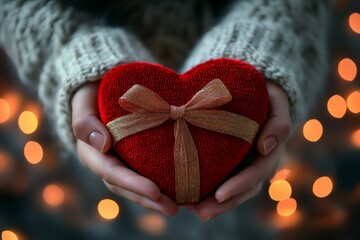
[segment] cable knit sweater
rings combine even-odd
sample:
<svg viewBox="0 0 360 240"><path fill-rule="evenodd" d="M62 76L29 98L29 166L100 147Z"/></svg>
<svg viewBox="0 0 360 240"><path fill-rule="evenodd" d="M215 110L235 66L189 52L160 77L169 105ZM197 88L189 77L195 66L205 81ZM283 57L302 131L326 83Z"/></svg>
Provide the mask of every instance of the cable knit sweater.
<svg viewBox="0 0 360 240"><path fill-rule="evenodd" d="M253 65L269 79L281 85L289 97L293 123L298 122L304 115L319 88L323 85L326 71L326 31L330 0L156 0L0 0L0 42L16 66L21 80L38 93L46 109L56 123L56 128L64 143L73 148L73 135L71 129L71 109L70 100L75 91L86 82L99 80L110 69L118 64L136 61L159 62L180 72L185 71L202 62L215 58L225 57L243 60ZM168 219L168 231L161 239L224 239L225 233L227 239L272 239L275 231L260 231L255 227L258 222L251 207L252 201L240 206L234 210L205 224L201 224L192 214L181 211L177 218ZM144 210L129 202L126 212L130 222L134 220L131 216L140 214ZM120 236L126 239L145 239L134 227L128 230L131 234Z"/></svg>
<svg viewBox="0 0 360 240"><path fill-rule="evenodd" d="M291 114L294 124L301 118L325 79L326 67L326 29L330 0L243 0L225 1L220 4L216 1L200 0L147 1L143 0L101 1L0 0L0 42L17 67L20 78L37 91L47 110L53 117L57 124L56 128L63 142L71 145L73 141L71 126L71 110L70 101L73 94L81 85L89 81L99 80L107 71L118 64L135 61L160 62L181 72L210 59L224 57L240 59L250 63L269 79L281 85L288 95L291 107Z"/></svg>

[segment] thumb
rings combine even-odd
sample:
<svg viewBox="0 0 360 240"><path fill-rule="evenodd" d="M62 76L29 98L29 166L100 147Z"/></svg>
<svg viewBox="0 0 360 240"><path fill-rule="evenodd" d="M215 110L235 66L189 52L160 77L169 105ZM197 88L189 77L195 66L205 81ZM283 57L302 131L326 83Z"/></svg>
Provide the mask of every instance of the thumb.
<svg viewBox="0 0 360 240"><path fill-rule="evenodd" d="M289 111L289 104L288 99L286 94L282 88L277 85L273 83L269 82L268 87L269 98L270 102L269 117L258 139L257 144L257 149L261 155L266 156L281 143L286 142L290 134L291 126L291 121Z"/></svg>
<svg viewBox="0 0 360 240"><path fill-rule="evenodd" d="M111 145L111 138L109 133L105 126L101 123L98 117L97 97L98 89L98 83L90 83L85 85L78 90L73 97L72 102L72 126L74 134L78 139L92 146L102 153L106 152L110 149Z"/></svg>

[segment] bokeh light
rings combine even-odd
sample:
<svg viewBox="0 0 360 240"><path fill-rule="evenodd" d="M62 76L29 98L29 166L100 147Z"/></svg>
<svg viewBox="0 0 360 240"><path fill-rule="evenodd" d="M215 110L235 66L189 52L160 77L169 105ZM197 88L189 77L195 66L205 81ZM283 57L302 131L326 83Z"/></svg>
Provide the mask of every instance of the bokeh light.
<svg viewBox="0 0 360 240"><path fill-rule="evenodd" d="M351 29L356 33L360 34L360 13L354 13L350 15L349 20L349 24Z"/></svg>
<svg viewBox="0 0 360 240"><path fill-rule="evenodd" d="M325 176L318 178L314 183L312 189L314 195L320 198L323 198L329 195L331 192L333 188L333 184L330 178L326 176Z"/></svg>
<svg viewBox="0 0 360 240"><path fill-rule="evenodd" d="M323 133L323 128L321 123L316 119L311 119L306 122L303 128L303 134L306 139L311 142L317 142L321 137Z"/></svg>
<svg viewBox="0 0 360 240"><path fill-rule="evenodd" d="M40 162L42 160L43 156L43 149L40 144L34 141L30 141L25 145L24 150L24 155L27 161L32 164L36 164Z"/></svg>
<svg viewBox="0 0 360 240"><path fill-rule="evenodd" d="M23 133L24 132L26 134L30 134L34 132L37 129L38 125L38 120L36 116L33 112L29 111L25 111L21 113L18 120L19 127Z"/></svg>
<svg viewBox="0 0 360 240"><path fill-rule="evenodd" d="M1 235L2 239L3 240L19 240L18 236L12 231L8 230L4 230Z"/></svg>
<svg viewBox="0 0 360 240"><path fill-rule="evenodd" d="M286 179L290 173L290 170L288 169L280 169L282 170L278 170L275 175L274 175L270 181L270 183L272 183L279 180L286 180Z"/></svg>
<svg viewBox="0 0 360 240"><path fill-rule="evenodd" d="M283 217L291 216L295 212L297 208L297 204L296 200L292 198L288 198L288 199L283 200L279 202L278 201L277 207L277 211L280 216L285 216Z"/></svg>
<svg viewBox="0 0 360 240"><path fill-rule="evenodd" d="M347 81L353 81L355 78L357 74L357 69L356 65L353 60L352 60L348 58L345 58L341 60L338 65L338 72L341 78L342 78Z"/></svg>
<svg viewBox="0 0 360 240"><path fill-rule="evenodd" d="M8 120L11 120L18 112L21 105L22 99L19 93L17 92L8 92L8 93L4 95L3 99L9 104L10 108L10 115Z"/></svg>
<svg viewBox="0 0 360 240"><path fill-rule="evenodd" d="M65 196L63 189L59 186L54 184L50 184L46 186L43 191L43 198L46 203L51 206L55 207L60 205L64 202Z"/></svg>
<svg viewBox="0 0 360 240"><path fill-rule="evenodd" d="M292 192L292 190L291 186L288 181L283 180L279 180L272 183L269 188L269 196L275 201L281 201L290 197Z"/></svg>
<svg viewBox="0 0 360 240"><path fill-rule="evenodd" d="M358 90L353 92L348 96L347 101L347 106L350 112L351 111L353 113L360 113L360 91Z"/></svg>
<svg viewBox="0 0 360 240"><path fill-rule="evenodd" d="M345 114L347 109L347 105L345 99L339 95L334 95L328 100L327 105L328 112L334 117L337 118L342 118Z"/></svg>
<svg viewBox="0 0 360 240"><path fill-rule="evenodd" d="M354 131L353 132L351 135L351 141L354 146L358 148L360 148L360 129L358 129Z"/></svg>
<svg viewBox="0 0 360 240"><path fill-rule="evenodd" d="M151 213L140 217L138 220L138 227L144 232L150 235L156 236L160 235L165 232L166 228L166 222L164 218L164 217L159 214L153 213Z"/></svg>
<svg viewBox="0 0 360 240"><path fill-rule="evenodd" d="M10 115L10 106L8 102L4 99L0 98L0 123L4 123L5 122L9 119Z"/></svg>
<svg viewBox="0 0 360 240"><path fill-rule="evenodd" d="M8 169L10 165L10 156L9 158L8 154L4 153L5 152L0 151L0 174L1 174L5 173Z"/></svg>
<svg viewBox="0 0 360 240"><path fill-rule="evenodd" d="M102 217L105 219L110 220L115 219L118 215L120 211L120 209L117 203L114 201L110 199L104 199L100 201L98 205L98 211L101 217Z"/></svg>

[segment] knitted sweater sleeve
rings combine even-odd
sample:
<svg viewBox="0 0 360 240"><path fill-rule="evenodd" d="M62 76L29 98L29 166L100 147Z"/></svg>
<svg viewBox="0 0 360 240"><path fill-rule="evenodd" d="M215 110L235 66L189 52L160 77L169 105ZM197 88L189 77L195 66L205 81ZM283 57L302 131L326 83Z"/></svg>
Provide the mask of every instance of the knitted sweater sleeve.
<svg viewBox="0 0 360 240"><path fill-rule="evenodd" d="M20 79L29 85L29 87L37 92L45 107L45 111L49 113L57 123L56 128L63 142L69 146L74 143L71 128L71 107L70 103L71 97L75 90L85 82L99 79L108 70L120 63L135 61L153 61L147 51L134 36L119 28L111 28L103 26L100 22L96 22L85 14L81 13L70 7L64 7L55 1L41 0L0 0L0 43L12 60L17 68Z"/></svg>
<svg viewBox="0 0 360 240"><path fill-rule="evenodd" d="M280 85L287 93L290 104L290 113L294 125L300 121L308 109L317 91L323 85L327 70L326 37L327 19L332 0L247 0L236 2L227 16L201 39L185 63L183 71L209 59L225 57L238 59L248 62L264 74L266 78Z"/></svg>

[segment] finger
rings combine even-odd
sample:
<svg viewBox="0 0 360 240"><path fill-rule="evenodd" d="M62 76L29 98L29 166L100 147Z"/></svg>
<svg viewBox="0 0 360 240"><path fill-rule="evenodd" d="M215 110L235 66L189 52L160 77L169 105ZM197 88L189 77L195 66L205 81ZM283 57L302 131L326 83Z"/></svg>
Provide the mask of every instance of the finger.
<svg viewBox="0 0 360 240"><path fill-rule="evenodd" d="M268 89L270 104L269 117L265 125L262 130L257 142L257 148L259 153L265 156L271 152L279 144L287 140L290 132L291 125L291 121L289 111L289 104L288 99L284 91L278 86L273 83L268 83Z"/></svg>
<svg viewBox="0 0 360 240"><path fill-rule="evenodd" d="M72 100L72 124L74 135L79 139L84 142L91 145L101 152L107 152L111 147L111 138L109 133L105 126L102 124L98 118L97 96L98 90L98 83L89 83L78 90L74 96Z"/></svg>
<svg viewBox="0 0 360 240"><path fill-rule="evenodd" d="M158 200L161 194L160 190L155 183L144 177L136 173L125 166L120 160L113 156L109 154L102 154L92 147L81 141L77 141L77 148L80 159L81 162L96 174L106 181L111 184L146 197L154 200Z"/></svg>
<svg viewBox="0 0 360 240"><path fill-rule="evenodd" d="M219 215L229 211L251 198L255 196L260 192L263 183L259 183L255 186L254 186L246 191L241 193L237 195L224 202L220 203L217 202L216 198L212 197L209 198L200 203L196 208L195 211L196 214L201 220L206 221Z"/></svg>
<svg viewBox="0 0 360 240"><path fill-rule="evenodd" d="M222 202L226 201L232 197L246 191L269 177L269 175L273 173L277 166L280 158L285 150L285 144L281 144L271 154L265 157L263 156L259 156L248 166L244 169L238 174L228 180L223 184L219 188L216 192L215 196L218 202Z"/></svg>
<svg viewBox="0 0 360 240"><path fill-rule="evenodd" d="M107 188L112 192L120 196L122 196L148 209L158 211L168 216L174 216L177 214L178 210L179 209L177 204L164 194L161 194L160 198L156 201L154 201L148 198L138 194L126 190L113 185L103 180Z"/></svg>

